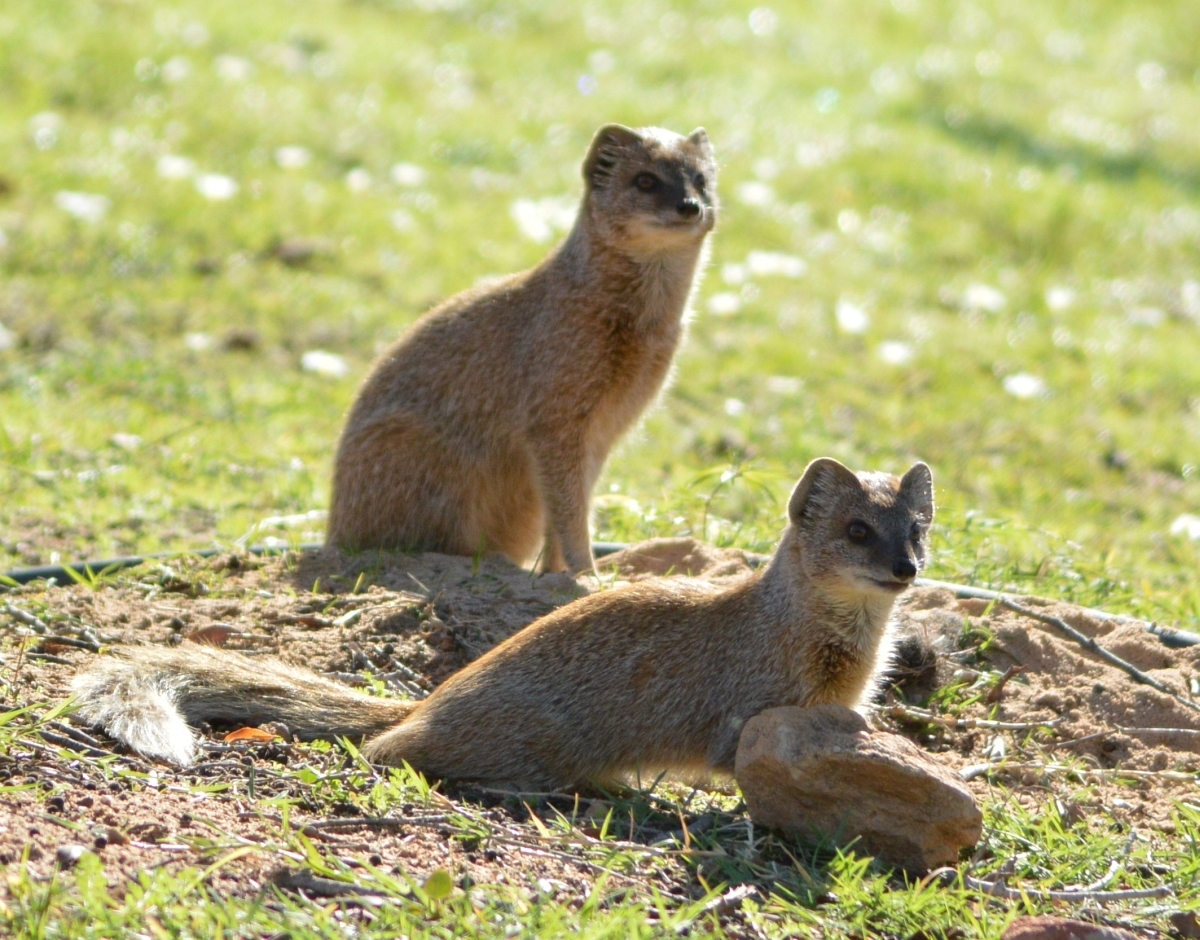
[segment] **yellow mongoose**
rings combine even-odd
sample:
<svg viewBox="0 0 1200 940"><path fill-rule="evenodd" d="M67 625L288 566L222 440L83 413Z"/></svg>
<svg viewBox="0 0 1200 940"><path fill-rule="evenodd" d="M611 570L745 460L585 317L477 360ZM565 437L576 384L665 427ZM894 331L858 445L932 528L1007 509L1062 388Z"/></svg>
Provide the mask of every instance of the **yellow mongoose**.
<svg viewBox="0 0 1200 940"><path fill-rule="evenodd" d="M574 227L564 241L535 269L459 294L433 310L380 358L351 409L336 458L327 537L343 549L384 548L466 554L498 550L521 564L541 550L541 567L548 571L592 569L588 517L590 493L611 448L662 388L684 330L689 298L703 264L705 240L715 223L715 160L702 128L685 137L656 128L631 129L611 124L598 130L583 165L585 192Z"/></svg>
<svg viewBox="0 0 1200 940"><path fill-rule="evenodd" d="M369 735L363 754L386 765L406 762L431 778L465 779L535 790L611 780L625 773L667 770L732 772L740 730L745 721L769 707L861 703L890 654L888 623L895 598L913 581L922 566L933 509L932 478L928 466L918 462L901 478L879 473L854 473L833 459L811 462L789 500L789 525L769 566L724 589L694 578L649 580L584 597L541 618L453 676L420 704L372 697L278 661L192 644L174 648L120 648L74 679L80 715L143 754L185 765L193 761L195 742L187 722L250 723L281 720L298 736Z"/></svg>

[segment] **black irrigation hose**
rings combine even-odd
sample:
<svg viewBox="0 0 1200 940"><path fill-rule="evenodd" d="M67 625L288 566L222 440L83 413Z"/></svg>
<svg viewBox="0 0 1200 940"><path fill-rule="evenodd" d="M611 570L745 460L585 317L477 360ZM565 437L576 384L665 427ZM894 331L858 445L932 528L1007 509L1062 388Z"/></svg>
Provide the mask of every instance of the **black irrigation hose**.
<svg viewBox="0 0 1200 940"><path fill-rule="evenodd" d="M142 556L126 556L109 559L77 562L69 565L56 565L17 569L0 574L0 586L10 581L23 585L39 580L55 580L62 584L72 582L71 570L78 574L108 572L134 567L150 561L192 556L207 558L229 553L231 549L204 549L149 554ZM597 558L612 554L626 547L623 543L599 542L593 544L593 554ZM247 551L255 555L280 555L291 547L259 546L250 546ZM303 543L297 547L302 551L315 551L324 548L323 543Z"/></svg>
<svg viewBox="0 0 1200 940"><path fill-rule="evenodd" d="M1134 623L1158 637L1163 644L1174 649L1200 645L1200 633L1163 627L1155 623L1084 607L1084 613L1094 618L1117 623ZM68 567L77 573L112 571L133 567L149 561L191 555L201 557L212 557L226 553L229 549L205 549L207 550L164 553L79 562ZM56 579L60 584L73 580L67 566L58 565L12 570L0 576L0 587L5 581L26 584L33 581ZM916 584L952 590L958 598L973 598L998 601L1003 594L992 590L919 578ZM624 543L598 542L593 544L593 555L598 558L612 554L626 547ZM288 549L278 547L252 546L247 550L256 555L280 554ZM298 546L301 551L321 550L323 543L305 543Z"/></svg>

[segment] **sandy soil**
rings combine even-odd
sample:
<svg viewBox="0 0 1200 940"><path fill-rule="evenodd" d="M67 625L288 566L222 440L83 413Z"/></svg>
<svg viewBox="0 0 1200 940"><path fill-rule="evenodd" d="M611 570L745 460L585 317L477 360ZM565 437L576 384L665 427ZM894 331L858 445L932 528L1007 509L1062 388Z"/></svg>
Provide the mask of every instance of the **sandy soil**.
<svg viewBox="0 0 1200 940"><path fill-rule="evenodd" d="M192 634L256 655L268 653L356 682L366 669L399 689L420 694L549 610L617 581L685 572L724 581L748 576L765 558L679 539L643 543L608 559L598 581L532 574L496 558L477 560L431 554L345 556L333 550L264 561L232 556L149 569L96 591L80 585L25 588L0 600L39 618L47 632L0 612L0 692L4 709L61 701L75 669L96 654L87 648L116 643L179 643ZM1074 813L1099 812L1169 833L1174 801L1193 798L1200 759L1200 711L1135 681L1046 625L940 589L917 588L901 598L896 617L904 656L877 722L908 735L968 776L980 799L997 787L1032 807L1057 798ZM123 755L124 776L61 749L73 728L63 721L54 740L29 734L0 759L0 866L18 862L27 849L30 870L45 876L71 845L97 851L112 882L154 867L211 862L211 843L265 846L217 871L213 883L224 890L254 891L279 867L279 826L261 798L287 794L299 799L294 825L318 820L283 769L309 765L328 773L307 747L288 744L228 745L214 732L203 764L183 772ZM596 872L562 853L542 853L514 843L479 849L452 837L433 807L410 807L411 823L323 831L319 838L343 858L420 878L444 867L458 880L584 895ZM1200 690L1200 648L1171 649L1137 626L1117 626L1072 607L1026 600L1026 605L1061 618L1191 700L1191 689ZM1028 725L1015 730L933 727L912 711L940 688L931 707L940 714ZM517 826L528 820L521 804L476 794L471 810ZM682 866L663 863L654 875L663 891L689 893L689 876ZM999 672L1017 671L988 702ZM103 751L114 743L88 730ZM253 799L248 787L249 767L255 767ZM197 793L196 784L226 785Z"/></svg>

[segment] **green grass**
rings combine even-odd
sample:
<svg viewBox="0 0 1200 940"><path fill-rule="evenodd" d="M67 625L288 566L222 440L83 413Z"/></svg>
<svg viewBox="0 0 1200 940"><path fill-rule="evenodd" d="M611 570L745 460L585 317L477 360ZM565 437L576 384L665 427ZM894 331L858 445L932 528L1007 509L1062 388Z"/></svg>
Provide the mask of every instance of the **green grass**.
<svg viewBox="0 0 1200 940"><path fill-rule="evenodd" d="M330 0L153 4L139 0L9 0L0 11L0 453L0 568L232 541L264 518L326 507L333 445L345 410L373 356L434 302L487 276L533 265L550 246L522 235L510 211L515 199L577 198L578 166L593 129L605 121L708 129L722 163L722 217L673 389L612 459L597 491L597 537L622 540L687 532L763 550L777 537L785 494L808 458L829 453L855 466L900 470L919 457L934 467L939 495L933 577L1023 588L1200 627L1199 544L1169 533L1173 520L1200 507L1200 6L1188 0L782 2L752 16L753 3ZM167 933L183 931L191 911L178 886L159 876L105 914L133 924L139 904L156 906ZM86 869L54 887L61 935L86 935L97 895ZM875 918L915 909L929 893L846 875L863 892L845 895ZM164 155L237 181L232 199L206 200L190 179L159 175ZM560 911L563 930L634 933L645 912L609 911L586 924ZM76 220L55 202L62 191L104 196L108 211L95 223ZM302 354L319 348L343 357L350 370L340 379L302 370ZM784 253L805 262L800 278L764 273L752 251ZM215 899L202 916L234 920L268 916ZM295 937L332 929L315 907L296 914ZM302 240L313 253L301 266L283 264L279 246ZM399 161L426 170L417 186L392 178ZM279 147L305 147L308 163L281 167ZM964 899L941 922L982 915ZM1023 374L1032 397L1016 397L1004 384ZM827 923L860 923L839 908Z"/></svg>

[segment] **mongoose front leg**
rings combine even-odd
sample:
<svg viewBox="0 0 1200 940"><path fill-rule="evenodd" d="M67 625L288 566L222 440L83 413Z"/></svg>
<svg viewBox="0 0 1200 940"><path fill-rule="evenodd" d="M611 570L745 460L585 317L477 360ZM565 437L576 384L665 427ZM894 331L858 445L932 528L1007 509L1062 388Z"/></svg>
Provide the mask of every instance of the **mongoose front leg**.
<svg viewBox="0 0 1200 940"><path fill-rule="evenodd" d="M582 449L556 441L539 448L538 467L546 520L546 536L543 551L542 571L567 571L574 573L594 571L588 526L588 505Z"/></svg>

